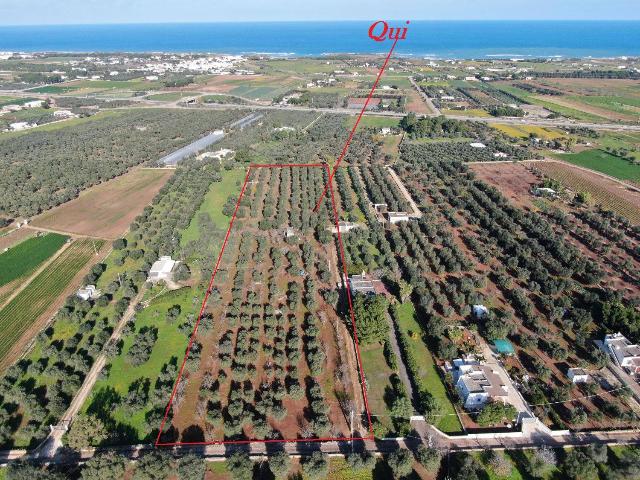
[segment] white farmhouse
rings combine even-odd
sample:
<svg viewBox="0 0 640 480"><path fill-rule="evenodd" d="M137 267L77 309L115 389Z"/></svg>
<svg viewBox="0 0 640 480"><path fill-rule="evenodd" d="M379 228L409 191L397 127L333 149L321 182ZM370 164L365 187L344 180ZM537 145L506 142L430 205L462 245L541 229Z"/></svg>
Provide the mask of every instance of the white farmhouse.
<svg viewBox="0 0 640 480"><path fill-rule="evenodd" d="M12 123L9 125L9 129L13 131L20 131L25 130L34 126L36 126L27 122L14 122L16 123Z"/></svg>
<svg viewBox="0 0 640 480"><path fill-rule="evenodd" d="M42 107L43 103L43 101L41 100L35 100L33 101L25 102L23 105L24 108L37 108Z"/></svg>
<svg viewBox="0 0 640 480"><path fill-rule="evenodd" d="M395 224L401 222L405 222L409 221L409 216L407 212L388 212L386 213L387 217L387 221L391 224Z"/></svg>
<svg viewBox="0 0 640 480"><path fill-rule="evenodd" d="M581 383L585 383L589 382L590 378L588 372L581 368L569 368L567 372L567 376L574 384Z"/></svg>
<svg viewBox="0 0 640 480"><path fill-rule="evenodd" d="M505 402L508 396L508 391L500 376L487 365L480 364L472 355L463 359L457 359L453 360L454 368L453 374L455 386L463 400L464 408L471 410L476 410L481 408L490 401L500 401Z"/></svg>
<svg viewBox="0 0 640 480"><path fill-rule="evenodd" d="M486 148L486 145L480 142L473 142L469 144L471 147L476 148L482 149Z"/></svg>
<svg viewBox="0 0 640 480"><path fill-rule="evenodd" d="M147 281L154 283L159 281L163 281L172 280L173 276L173 271L175 267L178 262L173 260L170 256L161 256L152 266L149 272Z"/></svg>
<svg viewBox="0 0 640 480"><path fill-rule="evenodd" d="M53 112L54 117L62 119L66 118L70 118L75 116L71 111L67 110L57 110Z"/></svg>
<svg viewBox="0 0 640 480"><path fill-rule="evenodd" d="M618 333L606 335L603 343L605 348L610 354L617 365L622 368L633 374L640 374L640 346L636 344L632 344L625 336L618 332Z"/></svg>
<svg viewBox="0 0 640 480"><path fill-rule="evenodd" d="M337 228L334 224L333 226L329 228L332 233L338 233L338 229L340 233L344 233L349 232L349 231L360 227L361 226L357 223L345 221L340 221L338 222L338 226Z"/></svg>
<svg viewBox="0 0 640 480"><path fill-rule="evenodd" d="M76 295L79 298L86 301L88 300L92 300L97 298L101 296L101 291L97 289L95 285L88 285L84 287L77 290Z"/></svg>

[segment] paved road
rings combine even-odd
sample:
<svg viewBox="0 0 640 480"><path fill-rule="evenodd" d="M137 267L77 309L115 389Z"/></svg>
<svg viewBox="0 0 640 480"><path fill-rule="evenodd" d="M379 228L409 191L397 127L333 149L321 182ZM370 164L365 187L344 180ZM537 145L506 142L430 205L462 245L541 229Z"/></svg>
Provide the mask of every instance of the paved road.
<svg viewBox="0 0 640 480"><path fill-rule="evenodd" d="M594 444L620 445L627 444L640 444L640 431L566 433L558 435L553 435L535 429L515 438L512 434L502 435L498 434L486 436L463 435L454 437L446 435L430 426L425 426L424 435L432 445L445 451L475 451L487 449L519 449L536 448L542 444L557 447L580 446ZM414 448L423 441L419 436L409 436L398 439L368 440L364 441L271 443L273 444L255 443L247 445L213 445L176 447L171 449L177 456L192 452L211 461L220 461L234 451L239 450L247 451L253 458L261 458L270 453L283 449L293 456L307 455L318 450L331 455L343 455L352 451L368 451L381 454L391 452L400 447ZM77 463L78 457L65 455L62 451L56 456L48 457L42 456L36 457L21 450L0 452L0 465L5 465L9 461L24 457L36 461L62 464L69 463ZM116 451L131 459L136 459L144 452L154 449L152 444L103 448L99 451ZM85 461L92 457L98 450L92 448L81 451L80 460ZM421 427L414 423L414 427Z"/></svg>
<svg viewBox="0 0 640 480"><path fill-rule="evenodd" d="M600 123L582 122L566 119L545 119L497 117L477 117L461 115L447 115L445 117L457 120L520 125L524 124L563 128L576 127L592 128L598 130L629 131L640 132L640 125L629 125L614 123ZM162 103L141 98L132 98L128 97L120 99L137 102L135 107L198 109L223 109L266 110L314 111L319 112L347 114L354 115L358 113L356 110L343 108L311 108L302 106L286 105L248 105L226 104L188 105ZM364 115L402 118L406 113L388 112L378 112L368 111ZM36 97L37 95L19 90L7 90L6 94ZM439 116L435 113L426 116ZM48 97L51 95L41 95L40 97ZM121 109L127 109L132 107L121 107ZM116 101L120 98L112 98Z"/></svg>

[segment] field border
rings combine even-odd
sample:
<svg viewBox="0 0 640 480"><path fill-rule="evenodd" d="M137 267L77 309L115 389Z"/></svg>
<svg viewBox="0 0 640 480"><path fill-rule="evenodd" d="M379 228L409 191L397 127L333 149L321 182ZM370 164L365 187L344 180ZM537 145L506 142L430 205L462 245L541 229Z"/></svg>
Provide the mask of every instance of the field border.
<svg viewBox="0 0 640 480"><path fill-rule="evenodd" d="M170 398L154 444L155 447L169 447L195 445L205 445L267 443L327 442L336 441L362 441L374 439L371 415L368 403L366 384L361 358L351 292L348 286L348 280L344 249L339 226L338 210L336 205L331 173L327 163L308 163L306 164L249 164L244 181L219 254L192 333ZM365 437L322 437L318 438L270 439L221 440L197 442L161 442L160 438L167 420L179 383L182 378L188 355L196 336L199 325L213 287L216 274L219 268L222 256L226 247L240 204L245 192L251 170L255 168L292 168L295 167L324 168L328 176L325 186L325 191L329 189L335 225L337 232L340 258L343 270L343 287L346 291L353 331L353 336L365 409L368 423L369 435Z"/></svg>

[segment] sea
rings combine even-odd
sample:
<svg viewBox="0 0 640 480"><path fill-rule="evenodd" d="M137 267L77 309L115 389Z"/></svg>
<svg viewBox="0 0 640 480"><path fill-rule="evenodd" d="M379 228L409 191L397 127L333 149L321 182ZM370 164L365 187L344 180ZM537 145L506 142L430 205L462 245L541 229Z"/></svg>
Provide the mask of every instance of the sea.
<svg viewBox="0 0 640 480"><path fill-rule="evenodd" d="M9 52L147 52L253 54L276 56L317 56L344 53L382 54L388 52L390 41L376 42L368 37L370 21L315 22L275 22L74 25L38 26L0 26L0 51ZM640 21L410 21L406 38L398 42L395 54L424 58L442 59L537 58L570 58L640 56ZM405 20L387 21L390 27L406 27Z"/></svg>

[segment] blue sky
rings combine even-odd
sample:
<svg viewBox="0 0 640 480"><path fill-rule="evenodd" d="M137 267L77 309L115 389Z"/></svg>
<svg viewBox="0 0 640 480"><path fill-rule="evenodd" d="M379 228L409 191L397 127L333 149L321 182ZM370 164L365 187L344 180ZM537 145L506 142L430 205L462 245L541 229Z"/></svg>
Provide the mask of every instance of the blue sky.
<svg viewBox="0 0 640 480"><path fill-rule="evenodd" d="M249 21L306 20L438 19L480 20L487 19L619 19L623 20L640 19L640 11L638 0L303 0L84 0L0 0L0 25L112 23Z"/></svg>

